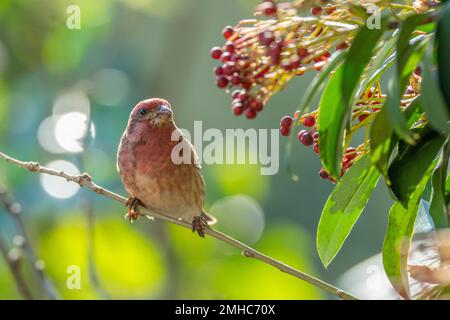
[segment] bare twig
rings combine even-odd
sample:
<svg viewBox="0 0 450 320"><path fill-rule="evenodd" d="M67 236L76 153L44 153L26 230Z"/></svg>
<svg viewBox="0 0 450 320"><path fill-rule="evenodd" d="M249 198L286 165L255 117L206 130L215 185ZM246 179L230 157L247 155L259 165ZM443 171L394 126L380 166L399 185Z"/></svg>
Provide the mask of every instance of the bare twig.
<svg viewBox="0 0 450 320"><path fill-rule="evenodd" d="M20 234L23 238L24 242L23 244L23 248L31 263L34 271L37 277L40 282L45 293L50 299L57 299L58 295L52 283L46 276L43 270L42 264L40 260L38 259L33 247L24 222L21 214L22 210L22 206L18 203L10 193L8 193L4 187L0 185L0 201L3 205L5 209L13 218L15 220L20 232Z"/></svg>
<svg viewBox="0 0 450 320"><path fill-rule="evenodd" d="M297 278L301 279L342 299L349 300L357 300L356 297L321 280L296 269L282 262L265 255L225 234L211 228L206 228L205 234L222 241L240 250L244 256L254 258L261 261ZM92 179L90 175L86 173L76 176L70 175L62 171L58 171L53 169L44 167L36 162L25 162L18 160L0 152L0 157L7 162L32 172L45 174L60 177L65 179L69 182L77 183L82 187L86 187L98 194L112 199L125 205L127 199L96 184ZM183 221L151 211L141 206L139 209L140 214L147 216L151 218L155 218L169 222L183 227L191 229L191 225Z"/></svg>
<svg viewBox="0 0 450 320"><path fill-rule="evenodd" d="M20 263L21 255L19 251L9 251L7 247L2 238L0 238L0 252L8 266L13 277L18 291L23 298L27 300L32 300L33 296L28 286L26 281L23 276L20 269Z"/></svg>

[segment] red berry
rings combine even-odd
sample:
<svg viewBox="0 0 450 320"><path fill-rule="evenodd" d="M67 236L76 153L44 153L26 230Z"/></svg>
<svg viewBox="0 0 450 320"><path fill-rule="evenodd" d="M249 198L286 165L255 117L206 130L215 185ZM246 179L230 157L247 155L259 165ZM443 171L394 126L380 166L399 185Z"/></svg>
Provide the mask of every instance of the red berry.
<svg viewBox="0 0 450 320"><path fill-rule="evenodd" d="M232 110L235 115L237 115L237 116L242 114L244 110L244 109L241 103L234 103L232 106Z"/></svg>
<svg viewBox="0 0 450 320"><path fill-rule="evenodd" d="M255 110L251 108L247 108L245 111L245 115L248 119L252 119L256 117L257 113L256 110Z"/></svg>
<svg viewBox="0 0 450 320"><path fill-rule="evenodd" d="M241 92L240 90L234 90L231 94L232 99L235 99L240 98Z"/></svg>
<svg viewBox="0 0 450 320"><path fill-rule="evenodd" d="M222 49L220 47L216 46L217 47L213 47L210 51L210 54L213 59L217 60L221 58L222 54Z"/></svg>
<svg viewBox="0 0 450 320"><path fill-rule="evenodd" d="M234 73L231 79L231 84L235 86L239 85L241 81L241 80L238 73Z"/></svg>
<svg viewBox="0 0 450 320"><path fill-rule="evenodd" d="M305 48L302 47L298 48L297 52L301 59L302 57L302 59L308 56L308 50Z"/></svg>
<svg viewBox="0 0 450 320"><path fill-rule="evenodd" d="M369 115L368 113L364 113L358 116L358 118L359 122L363 122Z"/></svg>
<svg viewBox="0 0 450 320"><path fill-rule="evenodd" d="M277 6L276 4L272 2L267 1L262 4L262 11L264 15L269 16L275 15L277 11Z"/></svg>
<svg viewBox="0 0 450 320"><path fill-rule="evenodd" d="M235 63L231 61L230 61L228 62L227 62L222 66L224 74L228 76L231 76L235 71Z"/></svg>
<svg viewBox="0 0 450 320"><path fill-rule="evenodd" d="M281 118L280 123L280 128L285 128L290 129L292 124L293 120L290 116L283 116L285 117Z"/></svg>
<svg viewBox="0 0 450 320"><path fill-rule="evenodd" d="M414 71L414 74L418 76L421 76L422 74L422 68L419 66L418 65Z"/></svg>
<svg viewBox="0 0 450 320"><path fill-rule="evenodd" d="M319 172L319 176L323 179L328 179L329 177L329 175L327 171L323 168L321 168Z"/></svg>
<svg viewBox="0 0 450 320"><path fill-rule="evenodd" d="M280 62L281 53L282 49L282 44L281 42L277 43L278 42L272 42L268 48L266 54L270 57L272 66L273 65L278 65Z"/></svg>
<svg viewBox="0 0 450 320"><path fill-rule="evenodd" d="M347 43L343 42L341 43L336 46L336 50L344 50L349 47Z"/></svg>
<svg viewBox="0 0 450 320"><path fill-rule="evenodd" d="M345 153L345 157L346 159L351 160L355 158L357 154L356 149L352 147L350 147L346 149Z"/></svg>
<svg viewBox="0 0 450 320"><path fill-rule="evenodd" d="M223 30L223 35L225 39L229 39L234 33L234 28L230 26L226 26Z"/></svg>
<svg viewBox="0 0 450 320"><path fill-rule="evenodd" d="M313 138L316 142L319 138L319 133L317 132L316 131L313 135Z"/></svg>
<svg viewBox="0 0 450 320"><path fill-rule="evenodd" d="M319 145L318 143L314 143L313 147L313 151L317 154L320 154Z"/></svg>
<svg viewBox="0 0 450 320"><path fill-rule="evenodd" d="M307 116L305 117L303 122L306 127L313 127L315 124L316 123L315 118L314 116Z"/></svg>
<svg viewBox="0 0 450 320"><path fill-rule="evenodd" d="M317 6L311 8L311 12L313 16L317 16L321 14L322 10L322 8Z"/></svg>
<svg viewBox="0 0 450 320"><path fill-rule="evenodd" d="M312 145L314 142L312 135L311 136L310 132L304 132L300 137L300 141L303 145L308 146Z"/></svg>
<svg viewBox="0 0 450 320"><path fill-rule="evenodd" d="M299 141L301 140L301 136L309 131L305 130L302 130L298 132L297 137Z"/></svg>
<svg viewBox="0 0 450 320"><path fill-rule="evenodd" d="M225 50L230 53L234 53L235 49L235 47L233 43L231 42L227 42L225 46Z"/></svg>
<svg viewBox="0 0 450 320"><path fill-rule="evenodd" d="M226 62L231 61L232 57L232 54L228 52L224 52L221 57L223 62Z"/></svg>
<svg viewBox="0 0 450 320"><path fill-rule="evenodd" d="M290 133L290 129L285 127L281 127L280 130L280 134L283 136L288 136Z"/></svg>
<svg viewBox="0 0 450 320"><path fill-rule="evenodd" d="M267 30L261 32L258 37L259 39L260 44L265 46L269 46L275 39L273 32L269 30Z"/></svg>
<svg viewBox="0 0 450 320"><path fill-rule="evenodd" d="M247 97L246 91L242 90L240 90L238 98L242 100L245 100Z"/></svg>
<svg viewBox="0 0 450 320"><path fill-rule="evenodd" d="M216 84L219 88L223 88L227 87L228 83L229 82L227 78L223 76L219 76L218 78L217 76Z"/></svg>
<svg viewBox="0 0 450 320"><path fill-rule="evenodd" d="M263 105L262 101L259 100L255 98L256 99L252 99L249 103L249 107L257 111L258 112L262 111L264 105Z"/></svg>
<svg viewBox="0 0 450 320"><path fill-rule="evenodd" d="M216 66L214 69L215 76L216 75L218 76L223 75L223 68L220 66Z"/></svg>
<svg viewBox="0 0 450 320"><path fill-rule="evenodd" d="M345 169L346 170L351 166L351 162L350 162L351 160L347 158L345 158L342 163L342 167L344 170L342 170L341 175L341 177L344 172Z"/></svg>

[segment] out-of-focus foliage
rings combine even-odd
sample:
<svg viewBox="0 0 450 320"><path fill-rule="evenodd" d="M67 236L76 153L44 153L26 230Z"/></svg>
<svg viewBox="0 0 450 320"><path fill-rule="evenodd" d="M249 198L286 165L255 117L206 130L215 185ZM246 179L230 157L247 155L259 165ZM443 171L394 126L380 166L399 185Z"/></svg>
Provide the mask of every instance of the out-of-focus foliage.
<svg viewBox="0 0 450 320"><path fill-rule="evenodd" d="M165 262L160 251L151 240L117 219L99 219L93 232L94 236L93 260L98 276L98 282L111 298L117 299L147 297L156 297L162 288L167 276ZM39 246L44 261L53 261L47 268L49 275L53 278L64 298L87 299L99 297L89 275L88 247L88 235L86 224L80 219L65 219L57 224L42 237ZM67 288L66 281L73 272L68 268L73 265L80 267L81 275L81 290L71 290Z"/></svg>

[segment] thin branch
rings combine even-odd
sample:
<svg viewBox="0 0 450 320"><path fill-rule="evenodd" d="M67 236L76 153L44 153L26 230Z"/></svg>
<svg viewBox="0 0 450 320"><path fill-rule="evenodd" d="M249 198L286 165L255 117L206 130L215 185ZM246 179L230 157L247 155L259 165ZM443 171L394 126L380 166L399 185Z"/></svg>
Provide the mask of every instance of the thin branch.
<svg viewBox="0 0 450 320"><path fill-rule="evenodd" d="M20 252L16 252L14 255L14 251L9 251L7 247L2 238L0 238L0 252L4 258L5 261L8 266L13 277L18 291L23 298L27 300L34 300L33 295L27 284L27 283L22 274L20 268L20 262L21 256Z"/></svg>
<svg viewBox="0 0 450 320"><path fill-rule="evenodd" d="M297 278L301 279L342 299L347 300L357 300L356 297L319 279L298 270L282 262L263 254L223 233L208 227L204 233L222 241L240 250L244 256L254 258L261 261ZM44 167L36 162L23 162L0 152L0 158L3 158L6 162L10 163L34 173L40 173L60 177L65 179L69 182L76 183L82 187L86 187L98 194L112 199L125 205L127 199L96 184L92 179L90 175L86 173L76 176L70 175L62 171L58 171L53 169ZM155 218L169 222L186 228L191 229L190 224L174 218L153 212L143 207L139 207L139 213L150 218Z"/></svg>
<svg viewBox="0 0 450 320"><path fill-rule="evenodd" d="M58 299L58 295L53 285L49 279L48 279L43 270L42 264L38 258L32 245L30 236L29 236L24 222L22 218L22 206L14 198L10 193L8 193L4 187L0 185L0 201L3 205L5 209L12 217L15 221L24 240L23 247L28 258L31 261L32 267L38 279L42 286L43 290L48 297L53 300Z"/></svg>

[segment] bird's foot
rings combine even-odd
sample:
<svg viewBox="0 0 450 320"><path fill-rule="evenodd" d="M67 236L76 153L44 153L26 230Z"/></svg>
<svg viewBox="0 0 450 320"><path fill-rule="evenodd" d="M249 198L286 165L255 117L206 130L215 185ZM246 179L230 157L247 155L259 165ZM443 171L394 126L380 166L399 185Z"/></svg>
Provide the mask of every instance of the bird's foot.
<svg viewBox="0 0 450 320"><path fill-rule="evenodd" d="M208 223L204 216L195 216L192 221L192 232L196 232L198 233L200 237L204 238L205 236L204 230L208 227Z"/></svg>
<svg viewBox="0 0 450 320"><path fill-rule="evenodd" d="M142 204L139 199L132 197L130 197L127 199L126 206L128 208L128 212L125 216L126 220L127 219L132 223L140 217L140 214L137 209L138 206L142 206Z"/></svg>

